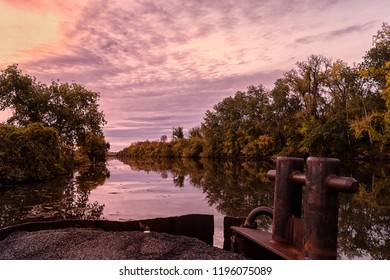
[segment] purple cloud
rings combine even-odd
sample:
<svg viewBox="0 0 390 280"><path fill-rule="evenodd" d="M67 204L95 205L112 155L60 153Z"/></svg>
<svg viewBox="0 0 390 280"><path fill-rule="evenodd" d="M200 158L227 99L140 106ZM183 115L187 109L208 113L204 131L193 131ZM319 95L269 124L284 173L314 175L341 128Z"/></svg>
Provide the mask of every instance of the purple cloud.
<svg viewBox="0 0 390 280"><path fill-rule="evenodd" d="M319 41L333 40L341 36L347 36L348 34L361 32L372 28L372 26L376 24L376 22L371 21L363 24L358 24L335 30L327 32L324 32L320 34L302 37L295 40L296 42L297 43L308 44Z"/></svg>
<svg viewBox="0 0 390 280"><path fill-rule="evenodd" d="M200 124L206 111L226 97L249 86L262 84L270 88L275 80L293 67L296 61L303 60L317 50L312 44L322 44L321 49L338 54L336 46L342 43L336 40L348 35L356 35L360 32L368 34L367 39L369 46L371 37L380 24L380 17L388 17L385 12L365 12L365 24L355 13L366 8L378 6L385 11L386 1L376 0L371 1L290 1L261 1L253 0L237 2L232 0L220 1L177 1L173 0L135 1L108 1L98 0L79 5L74 1L75 8L66 4L67 17L62 23L60 32L64 35L60 45L54 48L43 47L36 57L20 63L24 72L36 76L39 81L48 82L56 78L64 82L74 81L84 84L90 89L101 93L101 108L105 113L108 123L104 131L114 150L121 149L132 141L159 139L162 134L169 135L173 126L183 126L186 130ZM26 9L50 9L46 1L5 1L10 5ZM57 12L63 1L49 1ZM356 48L355 57L361 57L366 49ZM343 60L343 53L335 57Z"/></svg>

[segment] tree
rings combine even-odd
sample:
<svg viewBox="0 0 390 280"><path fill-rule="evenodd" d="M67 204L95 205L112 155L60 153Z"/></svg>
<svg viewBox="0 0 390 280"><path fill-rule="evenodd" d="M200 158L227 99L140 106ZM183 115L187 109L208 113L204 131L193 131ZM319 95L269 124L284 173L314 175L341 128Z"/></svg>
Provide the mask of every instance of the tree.
<svg viewBox="0 0 390 280"><path fill-rule="evenodd" d="M108 151L110 147L109 143L107 143L102 135L97 135L91 132L90 132L86 134L84 142L81 146L81 152L88 157L88 160L93 163L99 162L103 162L106 160L106 156Z"/></svg>
<svg viewBox="0 0 390 280"><path fill-rule="evenodd" d="M183 139L184 138L183 127L173 127L172 132L172 136L173 140Z"/></svg>
<svg viewBox="0 0 390 280"><path fill-rule="evenodd" d="M10 107L13 110L13 114L8 121L9 124L17 124L25 127L30 123L34 123L39 122L44 123L47 117L46 113L48 112L49 100L49 94L45 85L37 82L35 78L28 75L23 75L16 65L11 65L1 72L0 79L0 111Z"/></svg>
<svg viewBox="0 0 390 280"><path fill-rule="evenodd" d="M386 142L390 142L390 25L387 23L383 23L382 27L373 38L373 47L368 51L364 57L364 62L363 64L366 70L368 75L378 84L379 90L385 102L385 111L384 116L386 127Z"/></svg>
<svg viewBox="0 0 390 280"><path fill-rule="evenodd" d="M361 138L368 137L370 142L371 150L378 150L381 154L386 153L385 148L390 142L390 127L389 123L390 115L390 93L389 89L390 57L390 25L384 22L381 28L373 38L373 47L365 54L363 63L360 66L360 78L364 83L364 89L367 93L364 101L364 114L352 122L351 127L356 137ZM372 149L377 146L380 148Z"/></svg>
<svg viewBox="0 0 390 280"><path fill-rule="evenodd" d="M262 85L257 87L253 86L249 86L247 90L243 92L239 91L232 97L228 97L214 106L212 111L208 110L205 115L201 128L204 138L204 149L203 154L213 157L238 157L244 153L249 156L260 156L260 152L255 154L251 153L256 150L248 147L255 146L255 143L250 144L248 143L255 141L261 136L267 134L270 127L268 122L272 117L269 105L269 94Z"/></svg>
<svg viewBox="0 0 390 280"><path fill-rule="evenodd" d="M298 69L294 69L286 73L281 85L286 85L290 101L294 100L295 108L292 118L287 116L286 120L289 126L294 127L294 130L289 130L287 144L290 148L287 150L297 155L334 156L347 155L352 152L352 134L350 131L350 123L355 115L356 103L362 94L363 87L360 87L360 81L356 71L348 67L347 64L339 60L333 63L330 59L319 55L312 55L305 61L297 63ZM357 97L353 100L353 96Z"/></svg>
<svg viewBox="0 0 390 280"><path fill-rule="evenodd" d="M86 136L90 133L97 135L103 136L102 128L106 122L104 118L103 112L99 111L98 105L99 97L99 93L87 90L84 86L75 83L69 84L68 83L60 84L56 82L53 82L48 89L50 93L50 101L48 113L48 117L45 124L58 130L62 141L68 145L79 145L83 143Z"/></svg>
<svg viewBox="0 0 390 280"><path fill-rule="evenodd" d="M85 145L90 142L85 138L92 134L104 140L102 127L106 123L103 112L99 111L98 100L99 102L99 93L87 90L84 86L76 83L59 83L54 81L48 86L45 84L37 82L35 77L23 74L17 65L11 65L1 72L0 79L0 111L8 108L12 110L13 114L7 121L8 124L25 127L32 123L41 123L45 126L53 128L57 130L61 144L74 149L73 147Z"/></svg>
<svg viewBox="0 0 390 280"><path fill-rule="evenodd" d="M280 78L275 83L273 88L270 93L271 97L270 110L273 117L269 119L270 125L269 134L274 140L274 148L273 152L277 153L281 152L285 155L296 155L298 144L302 137L298 130L299 129L302 117L298 114L302 109L302 105L298 96L290 93L290 88L285 78Z"/></svg>
<svg viewBox="0 0 390 280"><path fill-rule="evenodd" d="M386 77L386 82L385 86L383 90L383 95L386 102L386 111L384 116L386 133L388 142L390 141L390 61L386 63L387 72Z"/></svg>
<svg viewBox="0 0 390 280"><path fill-rule="evenodd" d="M328 75L328 70L331 64L330 60L323 56L319 55L311 55L307 61L298 62L297 65L298 69L294 69L286 73L285 76L292 93L300 97L300 99L304 108L303 113L303 117L307 120L312 118L319 119L323 112L326 102L324 86Z"/></svg>
<svg viewBox="0 0 390 280"><path fill-rule="evenodd" d="M390 25L387 23L382 23L382 29L378 30L377 34L373 36L373 47L367 52L363 58L364 60L363 65L370 77L372 77L378 84L380 88L384 88L386 85L386 77L388 73L389 69L387 65L390 60Z"/></svg>
<svg viewBox="0 0 390 280"><path fill-rule="evenodd" d="M0 183L11 184L29 181L36 181L45 180L64 172L62 165L61 150L57 131L52 128L45 127L40 123L34 123L29 125L25 128L21 128L4 124L0 124Z"/></svg>
<svg viewBox="0 0 390 280"><path fill-rule="evenodd" d="M184 148L183 152L183 156L186 157L193 157L191 158L199 157L203 151L204 141L201 130L202 129L198 126L189 130L189 137L187 146Z"/></svg>

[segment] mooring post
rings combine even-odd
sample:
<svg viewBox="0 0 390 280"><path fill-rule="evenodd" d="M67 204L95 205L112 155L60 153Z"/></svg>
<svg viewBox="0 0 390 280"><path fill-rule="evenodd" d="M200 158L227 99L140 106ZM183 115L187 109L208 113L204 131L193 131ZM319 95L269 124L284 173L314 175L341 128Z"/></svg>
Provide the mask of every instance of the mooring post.
<svg viewBox="0 0 390 280"><path fill-rule="evenodd" d="M291 242L291 236L290 232L291 228L291 216L300 217L301 215L302 199L302 183L297 182L297 180L293 180L293 176L304 171L304 160L300 158L282 157L278 157L276 163L276 173L269 174L269 178L275 176L274 205L273 213L272 238L274 241L286 244Z"/></svg>
<svg viewBox="0 0 390 280"><path fill-rule="evenodd" d="M312 157L307 158L307 172L303 174L304 166L304 160L300 158L278 157L276 163L276 170L271 170L266 174L270 180L275 180L274 199L274 208L261 206L253 210L241 227L231 227L235 234L240 237L240 244L255 244L259 245L257 252L248 249L244 246L239 247L238 251L262 258L268 258L271 254L275 254L274 258L293 259L337 259L338 210L339 206L338 199L338 192L355 193L358 189L360 184L353 178L339 176L340 160L332 158ZM273 218L272 233L262 232L250 226L257 215L267 215ZM302 190L304 185L305 187L302 201ZM302 211L302 203L303 201L303 214Z"/></svg>
<svg viewBox="0 0 390 280"><path fill-rule="evenodd" d="M306 186L304 198L304 223L305 231L303 243L304 257L308 259L337 259L337 254L338 215L338 191L328 187L326 181L330 178L334 178L339 175L340 160L332 158L323 158L309 157L307 160L308 169L306 175Z"/></svg>

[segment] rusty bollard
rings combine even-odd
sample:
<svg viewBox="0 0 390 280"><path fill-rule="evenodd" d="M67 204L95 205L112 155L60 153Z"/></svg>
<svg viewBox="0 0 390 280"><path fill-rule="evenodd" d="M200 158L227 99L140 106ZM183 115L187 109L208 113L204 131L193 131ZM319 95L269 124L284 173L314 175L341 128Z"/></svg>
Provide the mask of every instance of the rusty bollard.
<svg viewBox="0 0 390 280"><path fill-rule="evenodd" d="M276 161L276 170L271 170L267 173L269 180L275 180L274 199L274 208L262 206L255 208L248 216L244 224L240 227L232 226L233 236L238 238L237 246L238 250L256 258L309 259L337 259L338 211L339 207L338 196L339 192L355 193L358 189L359 185L355 178L339 176L340 160L332 158L312 157L307 158L307 170L304 174L304 160L300 158L278 157ZM272 234L260 231L253 227L253 222L259 214L273 217ZM253 250L253 244L259 246L257 250Z"/></svg>
<svg viewBox="0 0 390 280"><path fill-rule="evenodd" d="M304 232L303 245L304 257L307 259L337 259L338 214L339 204L338 201L338 195L339 191L352 193L357 191L359 186L355 179L348 177L339 177L340 160L332 158L324 158L308 157L307 162L308 168L306 176L306 180L304 200Z"/></svg>
<svg viewBox="0 0 390 280"><path fill-rule="evenodd" d="M283 244L287 244L291 242L291 216L301 217L302 199L302 185L304 184L304 180L300 182L297 180L293 180L293 176L301 173L304 169L304 161L302 158L278 157L276 163L276 170L272 170L268 173L268 177L275 179L274 202L273 216L272 233L272 239Z"/></svg>

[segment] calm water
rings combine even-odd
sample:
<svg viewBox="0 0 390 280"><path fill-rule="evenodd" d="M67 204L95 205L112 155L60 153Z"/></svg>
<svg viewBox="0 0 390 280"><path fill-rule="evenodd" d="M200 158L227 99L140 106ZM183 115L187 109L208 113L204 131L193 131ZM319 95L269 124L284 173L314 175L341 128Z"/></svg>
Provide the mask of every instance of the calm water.
<svg viewBox="0 0 390 280"><path fill-rule="evenodd" d="M108 161L107 166L93 166L79 171L70 178L65 178L48 183L8 187L0 187L0 227L32 221L74 219L103 219L123 221L125 220L175 216L194 213L214 215L215 227L214 245L221 248L223 240L223 216L245 216L254 208L261 205L273 206L273 184L266 177L267 170L276 168L274 162L253 162L249 161L240 163L184 160L169 161L165 160L131 160L124 162L115 159ZM342 162L341 175L355 177L361 184L358 194L340 194L339 237L339 259L390 259L389 229L390 221L390 182L389 163L368 163ZM269 230L272 222L265 219L260 225L262 229Z"/></svg>

